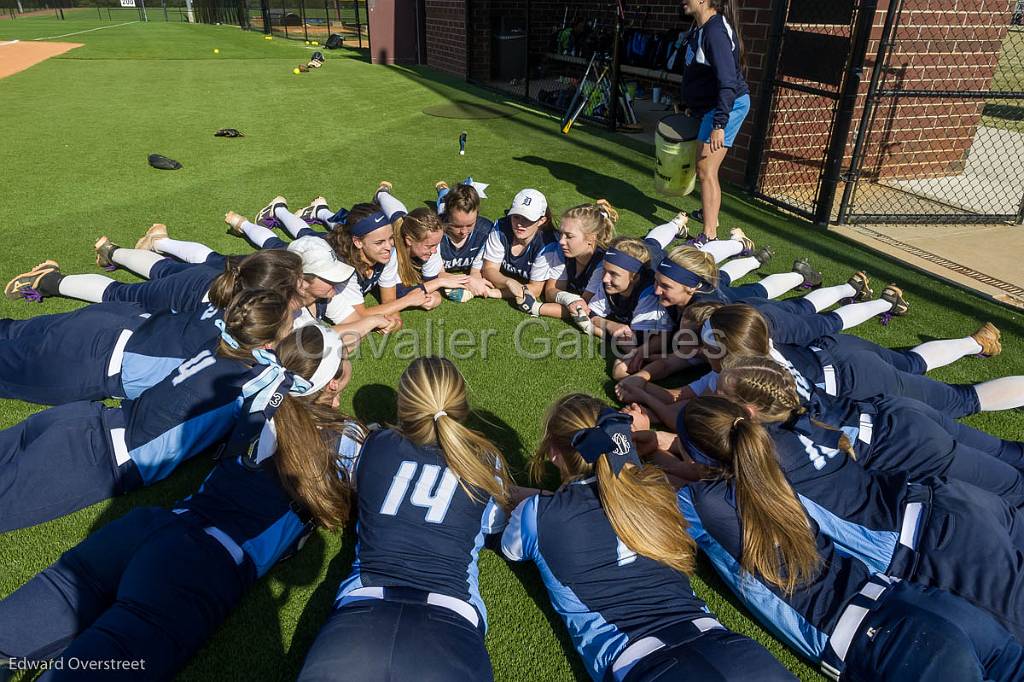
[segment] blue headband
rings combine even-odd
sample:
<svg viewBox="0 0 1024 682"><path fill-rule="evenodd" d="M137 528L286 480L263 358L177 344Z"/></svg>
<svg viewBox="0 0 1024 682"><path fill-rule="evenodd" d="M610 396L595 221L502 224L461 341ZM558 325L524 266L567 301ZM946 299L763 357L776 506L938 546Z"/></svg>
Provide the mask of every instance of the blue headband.
<svg viewBox="0 0 1024 682"><path fill-rule="evenodd" d="M691 271L675 263L668 258L664 258L657 267L657 272L683 285L688 287L704 289L709 285L704 279Z"/></svg>
<svg viewBox="0 0 1024 682"><path fill-rule="evenodd" d="M610 264L618 266L631 273L637 273L644 265L642 261L626 254L613 248L609 248L604 257L604 261Z"/></svg>
<svg viewBox="0 0 1024 682"><path fill-rule="evenodd" d="M601 410L596 427L576 431L571 440L571 444L587 463L594 464L600 456L605 455L614 474L618 475L627 462L639 467L641 463L633 442L631 429L632 417L609 408Z"/></svg>
<svg viewBox="0 0 1024 682"><path fill-rule="evenodd" d="M352 237L362 237L384 226L389 223L388 217L381 211L375 211L375 212L359 220L349 230Z"/></svg>

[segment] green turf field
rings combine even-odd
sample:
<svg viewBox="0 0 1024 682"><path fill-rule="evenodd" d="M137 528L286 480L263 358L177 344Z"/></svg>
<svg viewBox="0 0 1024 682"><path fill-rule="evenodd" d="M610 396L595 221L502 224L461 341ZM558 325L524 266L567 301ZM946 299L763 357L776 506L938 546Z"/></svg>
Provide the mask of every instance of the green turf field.
<svg viewBox="0 0 1024 682"><path fill-rule="evenodd" d="M421 109L455 100L498 101L495 97L428 70L372 66L357 51L333 51L322 70L294 77L290 70L310 53L301 43L265 39L232 27L158 23L117 26L78 14L64 22L45 17L0 21L0 40L53 36L104 27L59 40L84 42L86 46L0 81L4 113L0 127L0 279L6 279L47 257L58 259L67 273L96 272L91 246L101 233L130 246L153 221L166 222L173 237L200 240L223 252L246 253L248 245L225 234L222 215L232 209L251 216L278 192L300 207L321 192L336 206L367 200L380 179L394 180L396 194L412 207L433 198L433 182L472 177L491 184L482 213L497 218L518 189L531 185L543 190L556 211L603 196L622 211L621 233L639 235L697 201L669 201L653 195L651 148L583 127L564 137L552 116L524 109L512 118L465 121L425 116ZM840 238L735 195L725 197L724 226L742 225L752 238L774 245L778 255L767 271L784 271L795 257L807 256L836 284L863 267L879 282L902 283L913 306L912 315L884 327L870 321L857 332L891 347L909 346L931 338L966 335L988 319L1003 329L1004 355L987 361L968 359L934 374L946 381L974 381L1023 372L1020 316L872 254ZM474 301L462 306L446 302L436 313L406 313L406 330L431 330L434 340L457 328L496 329L484 356L460 361L484 430L500 444L517 473L538 439L541 412L552 399L572 390L609 395L604 358L522 360L513 354L516 340L530 352L547 338L565 343L578 336L554 320L515 331L524 318L503 303ZM264 579L182 675L182 680L293 679L352 561L354 540L320 532L300 554ZM532 567L511 567L486 551L481 561L481 585L489 611L488 644L498 681L587 679ZM89 533L137 505L167 505L195 490L211 463L199 457L155 487L37 527L0 536L0 596L7 595ZM409 334L393 337L376 357L365 347L342 407L367 421L387 421L393 414L392 388L414 349ZM703 565L694 584L724 624L760 640L802 679L820 677L748 618ZM1009 438L1024 439L1024 414L1017 412L972 418L971 423ZM38 305L0 300L0 315L16 318L74 309L75 303L54 299ZM13 425L37 409L19 401L0 402L0 426ZM180 160L185 169L168 173L149 168L145 157L154 151ZM214 129L238 127L245 139L213 138ZM457 155L459 131L469 131L467 156Z"/></svg>

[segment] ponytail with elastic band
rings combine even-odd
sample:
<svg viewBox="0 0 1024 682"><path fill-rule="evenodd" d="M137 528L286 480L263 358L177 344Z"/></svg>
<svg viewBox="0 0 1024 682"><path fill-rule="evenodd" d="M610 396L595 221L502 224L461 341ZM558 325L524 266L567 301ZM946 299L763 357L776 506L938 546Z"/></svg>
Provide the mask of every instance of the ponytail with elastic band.
<svg viewBox="0 0 1024 682"><path fill-rule="evenodd" d="M638 467L642 466L632 438L632 417L609 408L604 408L599 415L596 426L576 431L572 436L571 444L585 461L593 465L602 455L606 456L609 466L617 477L627 463Z"/></svg>

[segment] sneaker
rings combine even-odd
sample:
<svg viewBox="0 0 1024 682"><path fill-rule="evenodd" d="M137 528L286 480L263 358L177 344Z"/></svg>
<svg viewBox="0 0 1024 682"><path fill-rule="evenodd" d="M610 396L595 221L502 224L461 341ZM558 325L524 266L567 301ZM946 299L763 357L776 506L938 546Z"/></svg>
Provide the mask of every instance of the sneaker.
<svg viewBox="0 0 1024 682"><path fill-rule="evenodd" d="M30 270L15 277L6 284L4 293L7 298L13 300L32 297L29 292L35 292L38 288L40 280L46 275L55 272L59 272L59 264L53 260L46 260Z"/></svg>
<svg viewBox="0 0 1024 682"><path fill-rule="evenodd" d="M279 207L287 208L287 200L282 196L276 196L273 200L258 213L256 219L256 224L269 228L274 228L280 224L275 215L274 211Z"/></svg>
<svg viewBox="0 0 1024 682"><path fill-rule="evenodd" d="M442 180L435 183L435 190L439 193L445 190L450 189L448 183Z"/></svg>
<svg viewBox="0 0 1024 682"><path fill-rule="evenodd" d="M745 256L753 255L752 254L755 248L754 241L747 237L741 228L734 228L730 230L730 239L741 242L743 245L743 250L740 255Z"/></svg>
<svg viewBox="0 0 1024 682"><path fill-rule="evenodd" d="M702 233L696 237L688 239L687 241L690 245L698 248L710 242L716 240L703 233Z"/></svg>
<svg viewBox="0 0 1024 682"><path fill-rule="evenodd" d="M676 238L686 239L689 235L688 222L689 218L685 211L680 211L670 222L675 224L677 227L677 233Z"/></svg>
<svg viewBox="0 0 1024 682"><path fill-rule="evenodd" d="M109 240L108 236L101 236L94 245L94 249L96 256L97 267L109 269L115 268L118 266L112 261L111 256L114 251L120 247Z"/></svg>
<svg viewBox="0 0 1024 682"><path fill-rule="evenodd" d="M823 281L823 277L821 273L813 268L807 259L797 259L793 264L792 271L802 275L804 278L803 286L807 288L815 288L820 286Z"/></svg>
<svg viewBox="0 0 1024 682"><path fill-rule="evenodd" d="M974 333L970 336L982 347L981 355L988 357L992 357L1001 354L1001 332L996 326L989 322L987 322Z"/></svg>
<svg viewBox="0 0 1024 682"><path fill-rule="evenodd" d="M154 244L157 239L169 238L166 226L158 223L152 225L147 231L144 236L137 241L135 248L139 250L156 251Z"/></svg>
<svg viewBox="0 0 1024 682"><path fill-rule="evenodd" d="M703 223L704 216L702 209L697 209L690 212L689 217L695 221Z"/></svg>
<svg viewBox="0 0 1024 682"><path fill-rule="evenodd" d="M852 302L863 302L871 300L874 296L874 292L870 287L870 278L864 271L858 271L849 278L848 283L856 292L852 298Z"/></svg>
<svg viewBox="0 0 1024 682"><path fill-rule="evenodd" d="M248 221L245 217L233 211L229 211L225 216L224 221L229 227L229 233L236 236L242 237L244 234L241 228L243 223Z"/></svg>
<svg viewBox="0 0 1024 682"><path fill-rule="evenodd" d="M759 248L751 254L759 263L760 266L764 266L774 257L775 253L773 249L770 245L766 245Z"/></svg>
<svg viewBox="0 0 1024 682"><path fill-rule="evenodd" d="M887 313L893 316L903 316L908 314L909 310L909 303L904 299L902 290L896 285L891 283L886 286L881 295L880 298L892 304L892 309Z"/></svg>
<svg viewBox="0 0 1024 682"><path fill-rule="evenodd" d="M318 196L312 200L310 204L300 210L298 216L308 224L318 224L322 222L317 216L320 210L328 208L327 200L322 196Z"/></svg>
<svg viewBox="0 0 1024 682"><path fill-rule="evenodd" d="M385 192L391 195L393 188L393 184L391 181L381 180L378 187L374 194L375 198L379 192Z"/></svg>

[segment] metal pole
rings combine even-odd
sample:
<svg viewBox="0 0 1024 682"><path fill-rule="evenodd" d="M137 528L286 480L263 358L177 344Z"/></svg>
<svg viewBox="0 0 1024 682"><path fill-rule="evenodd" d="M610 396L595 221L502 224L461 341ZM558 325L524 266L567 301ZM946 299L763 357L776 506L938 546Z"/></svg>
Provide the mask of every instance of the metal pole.
<svg viewBox="0 0 1024 682"><path fill-rule="evenodd" d="M746 183L750 191L757 191L761 180L760 175L765 142L768 135L771 119L772 102L775 88L775 79L785 27L787 2L777 0L768 41L769 49L765 62L764 76L762 81L756 119L745 175Z"/></svg>
<svg viewBox="0 0 1024 682"><path fill-rule="evenodd" d="M282 24L284 28L285 37L288 38L289 36L287 17L287 9L285 6L285 0L282 0Z"/></svg>
<svg viewBox="0 0 1024 682"><path fill-rule="evenodd" d="M620 1L616 6L614 27L613 34L612 55L611 76L608 107L608 128L613 132L617 130L618 119L619 91L621 71L621 52L620 48L623 17L624 11Z"/></svg>
<svg viewBox="0 0 1024 682"><path fill-rule="evenodd" d="M850 60L847 69L846 77L839 98L815 207L814 223L820 226L827 226L831 220L832 206L842 174L842 164L858 95L869 40L878 0L865 0L859 9L851 40Z"/></svg>
<svg viewBox="0 0 1024 682"><path fill-rule="evenodd" d="M300 0L300 17L303 26L304 40L308 42L309 41L308 30L306 21L305 8L305 0Z"/></svg>
<svg viewBox="0 0 1024 682"><path fill-rule="evenodd" d="M524 87L523 98L530 99L530 84L529 61L531 26L531 13L532 5L531 0L526 0L525 42L526 42L524 62L524 77L523 81Z"/></svg>
<svg viewBox="0 0 1024 682"><path fill-rule="evenodd" d="M358 45L360 49L363 47L362 34L362 29L360 17L359 6L359 0L354 0L355 17L357 34L358 36Z"/></svg>
<svg viewBox="0 0 1024 682"><path fill-rule="evenodd" d="M841 225L847 222L852 208L851 203L863 161L863 151L870 133L870 127L876 102L876 93L886 66L891 45L891 37L897 18L902 10L902 0L896 0L888 8L873 66L863 110L857 132L841 200L837 223Z"/></svg>
<svg viewBox="0 0 1024 682"><path fill-rule="evenodd" d="M328 0L324 0L325 17L326 21L327 33L327 37L329 38L332 32L331 27L331 22L329 8L328 4Z"/></svg>
<svg viewBox="0 0 1024 682"><path fill-rule="evenodd" d="M270 15L269 0L260 0L263 31L266 35L272 34L272 20Z"/></svg>

